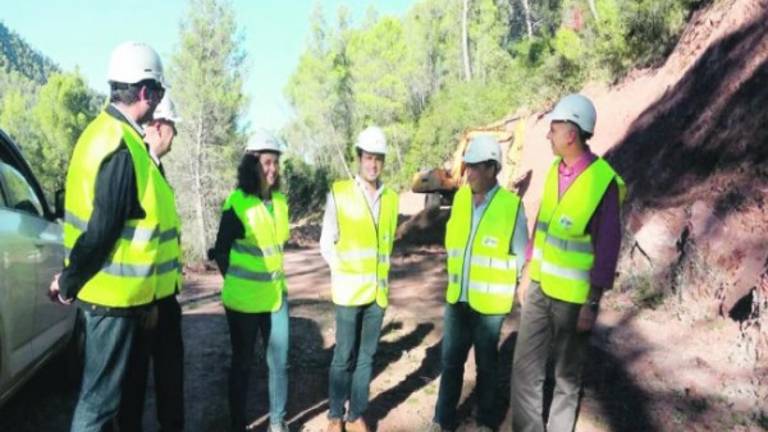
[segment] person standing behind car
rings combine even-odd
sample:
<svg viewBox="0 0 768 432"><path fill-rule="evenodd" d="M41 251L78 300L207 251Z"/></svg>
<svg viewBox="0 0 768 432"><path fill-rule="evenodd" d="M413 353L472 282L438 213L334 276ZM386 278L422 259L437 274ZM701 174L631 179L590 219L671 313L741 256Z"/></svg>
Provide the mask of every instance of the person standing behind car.
<svg viewBox="0 0 768 432"><path fill-rule="evenodd" d="M69 165L66 181L64 241L67 252L64 271L56 276L50 287L51 297L63 303L77 301L83 312L85 332L85 355L83 380L71 427L73 432L105 431L115 424L120 405L138 404L142 401L126 398L124 384L139 378L148 361L148 349L156 318L155 298L159 279L162 275L159 230L172 222L166 218L174 214L174 203L159 193L164 180L155 166L143 140L144 130L138 125L150 120L165 91L162 63L157 53L148 45L127 41L113 50L109 66L110 104L87 126L76 143ZM131 425L121 425L120 430L132 431ZM134 408L140 413L143 408L139 405Z"/></svg>
<svg viewBox="0 0 768 432"><path fill-rule="evenodd" d="M174 204L172 213L166 219L168 225L160 226L160 251L158 285L156 289L156 302L158 314L157 325L150 349L155 384L157 417L160 432L179 432L183 430L184 422L184 403L183 386L184 352L181 327L181 309L176 297L182 286L180 235L180 220ZM167 93L155 110L152 120L144 126L145 135L144 140L148 147L150 156L163 179L157 192L162 195L164 201L175 203L175 193L167 181L161 159L171 150L171 146L176 135L176 124L180 123L180 118L170 97ZM124 394L130 395L123 400L137 400L141 402L123 404L119 416L121 425L131 425L132 429L140 429L142 420L141 410L143 406L148 368L144 370L143 377L126 383Z"/></svg>

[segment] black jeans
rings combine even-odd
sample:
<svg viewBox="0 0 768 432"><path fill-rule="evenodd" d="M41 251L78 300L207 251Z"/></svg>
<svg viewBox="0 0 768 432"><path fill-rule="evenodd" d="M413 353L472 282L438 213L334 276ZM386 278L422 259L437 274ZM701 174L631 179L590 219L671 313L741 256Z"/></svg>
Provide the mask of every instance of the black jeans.
<svg viewBox="0 0 768 432"><path fill-rule="evenodd" d="M119 413L126 407L139 413L138 422L119 426L122 432L141 431L144 385L131 386L130 390L124 384L132 382L145 383L151 341L156 321L156 308L152 306L131 316L114 316L96 315L85 309L83 314L85 322L85 359L83 380L71 427L71 432L100 432L113 430ZM143 374L144 381L140 381Z"/></svg>
<svg viewBox="0 0 768 432"><path fill-rule="evenodd" d="M181 328L181 309L175 295L157 301L157 323L148 353L152 361L156 398L157 415L160 432L177 432L183 430L184 418L183 381L184 352ZM136 379L126 382L124 389L124 398L120 408L119 421L122 430L141 430L143 408L145 403L146 384L149 370L149 362L135 374Z"/></svg>
<svg viewBox="0 0 768 432"><path fill-rule="evenodd" d="M184 424L184 350L181 325L182 317L181 308L175 295L158 302L158 323L152 353L153 370L155 383L157 415L160 428L160 432L179 432L183 430Z"/></svg>

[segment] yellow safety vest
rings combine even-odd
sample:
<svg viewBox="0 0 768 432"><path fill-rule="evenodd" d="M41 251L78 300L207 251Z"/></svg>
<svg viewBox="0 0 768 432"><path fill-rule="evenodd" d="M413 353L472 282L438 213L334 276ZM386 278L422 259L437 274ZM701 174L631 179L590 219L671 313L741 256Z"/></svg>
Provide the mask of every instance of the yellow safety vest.
<svg viewBox="0 0 768 432"><path fill-rule="evenodd" d="M161 218L158 256L158 260L162 265L175 267L171 272L163 268L158 268L158 285L156 291L156 299L162 299L173 295L182 288L183 281L181 259L181 246L180 242L181 222L175 204L175 194L173 189L161 172L161 180L158 184L156 192L161 202L166 203L174 203L173 207L169 206L166 214ZM151 169L159 171L159 167L155 166Z"/></svg>
<svg viewBox="0 0 768 432"><path fill-rule="evenodd" d="M332 297L335 304L346 306L358 306L370 304L375 301L384 309L388 304L390 257L397 225L398 209L398 196L392 189L384 188L380 200L378 225L375 221L363 191L354 180L345 180L334 183L331 190L335 204L339 230L339 239L335 247L337 259L331 266L332 280Z"/></svg>
<svg viewBox="0 0 768 432"><path fill-rule="evenodd" d="M64 238L65 246L70 252L79 237L86 229L92 214L97 174L103 160L117 150L123 141L132 158L135 173L138 201L145 213L145 218L128 220L101 270L84 285L77 295L80 300L100 306L120 308L144 305L150 303L155 299L159 278L179 270L178 257L173 257L169 254L166 261L161 260L160 253L161 240L172 242L178 241L175 237L171 238L162 228L173 226L172 220L175 214L175 203L171 200L165 201L160 191L166 182L152 160L140 135L128 124L103 111L86 129L76 143L67 173L66 188Z"/></svg>
<svg viewBox="0 0 768 432"><path fill-rule="evenodd" d="M241 189L236 189L225 202L223 210L233 209L238 218L242 222L245 233L244 238L235 240L229 255L229 267L226 273L222 293L222 301L227 308L246 313L273 312L279 310L282 304L283 295L287 290L284 268L283 246L289 238L289 212L285 196L278 192L272 192L273 216L262 201L256 196L244 193Z"/></svg>
<svg viewBox="0 0 768 432"><path fill-rule="evenodd" d="M496 191L481 218L472 244L469 244L472 225L472 193L469 186L462 186L455 195L446 229L445 245L447 253L448 284L446 294L447 303L455 304L460 296L466 248L471 248L469 256L469 270L467 299L471 308L483 314L506 314L512 310L517 281L517 265L516 256L510 253L510 243L514 233L520 200L516 194L501 188Z"/></svg>
<svg viewBox="0 0 768 432"><path fill-rule="evenodd" d="M618 186L621 204L626 192L626 187L623 180L604 159L598 158L574 181L562 197L558 198L558 166L560 162L559 157L550 168L546 182L535 229L533 253L529 266L529 273L532 280L540 283L542 291L550 297L570 303L582 304L587 301L591 288L591 273L594 263L594 253L591 235L587 231L587 226L611 182L615 180Z"/></svg>

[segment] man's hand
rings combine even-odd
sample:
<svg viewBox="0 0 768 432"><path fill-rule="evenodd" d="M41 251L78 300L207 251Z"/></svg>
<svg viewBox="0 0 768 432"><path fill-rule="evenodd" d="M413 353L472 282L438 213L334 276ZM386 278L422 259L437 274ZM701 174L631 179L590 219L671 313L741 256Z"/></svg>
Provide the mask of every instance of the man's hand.
<svg viewBox="0 0 768 432"><path fill-rule="evenodd" d="M578 319L577 326L577 332L588 332L592 330L597 318L600 300L601 300L604 290L601 286L592 285L591 287L589 299L581 308Z"/></svg>
<svg viewBox="0 0 768 432"><path fill-rule="evenodd" d="M577 332L582 333L591 331L596 321L597 315L597 310L594 306L589 303L587 303L583 305L582 304L578 318L577 325Z"/></svg>
<svg viewBox="0 0 768 432"><path fill-rule="evenodd" d="M54 277L51 283L48 291L48 295L51 301L65 305L70 305L73 301L73 299L64 299L61 295L59 284L59 280L61 273L57 273Z"/></svg>

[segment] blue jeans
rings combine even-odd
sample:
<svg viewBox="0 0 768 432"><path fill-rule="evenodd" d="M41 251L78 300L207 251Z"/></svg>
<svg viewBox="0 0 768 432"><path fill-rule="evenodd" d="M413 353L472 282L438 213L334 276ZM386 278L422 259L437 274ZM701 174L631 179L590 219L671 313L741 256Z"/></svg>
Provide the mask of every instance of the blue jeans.
<svg viewBox="0 0 768 432"><path fill-rule="evenodd" d="M266 357L268 369L268 385L270 412L270 422L274 424L282 422L285 416L285 409L288 389L287 368L289 341L289 317L287 299L284 295L281 308L277 312L253 313L246 313L225 309L229 326L232 351L231 365L229 375L229 405L232 431L244 431L248 423L246 414L248 385L257 337L260 332L266 347Z"/></svg>
<svg viewBox="0 0 768 432"><path fill-rule="evenodd" d="M113 430L117 421L117 415L121 405L137 405L138 413L142 411L144 385L135 387L136 392L126 392L125 382L142 379L145 384L149 358L149 351L156 315L156 308L153 306L129 316L115 316L95 315L84 309L85 345L84 374L80 392L71 427L71 432L100 432ZM121 425L121 431L133 431L141 430L140 421L137 425Z"/></svg>
<svg viewBox="0 0 768 432"><path fill-rule="evenodd" d="M464 367L470 347L474 344L477 369L477 379L476 390L478 406L477 419L479 424L490 427L494 425L493 405L497 388L498 344L502 324L506 315L486 315L475 311L466 303L461 302L454 304L446 304L444 318L444 332L442 344L442 371L434 421L447 429L453 428L456 422L456 410L459 400L463 383Z"/></svg>
<svg viewBox="0 0 768 432"><path fill-rule="evenodd" d="M373 359L377 349L385 310L375 303L363 306L344 306L336 305L336 343L329 373L329 419L342 419L345 413L344 406L345 402L349 399L349 411L347 421L354 421L361 417L368 407L369 387L372 373Z"/></svg>

